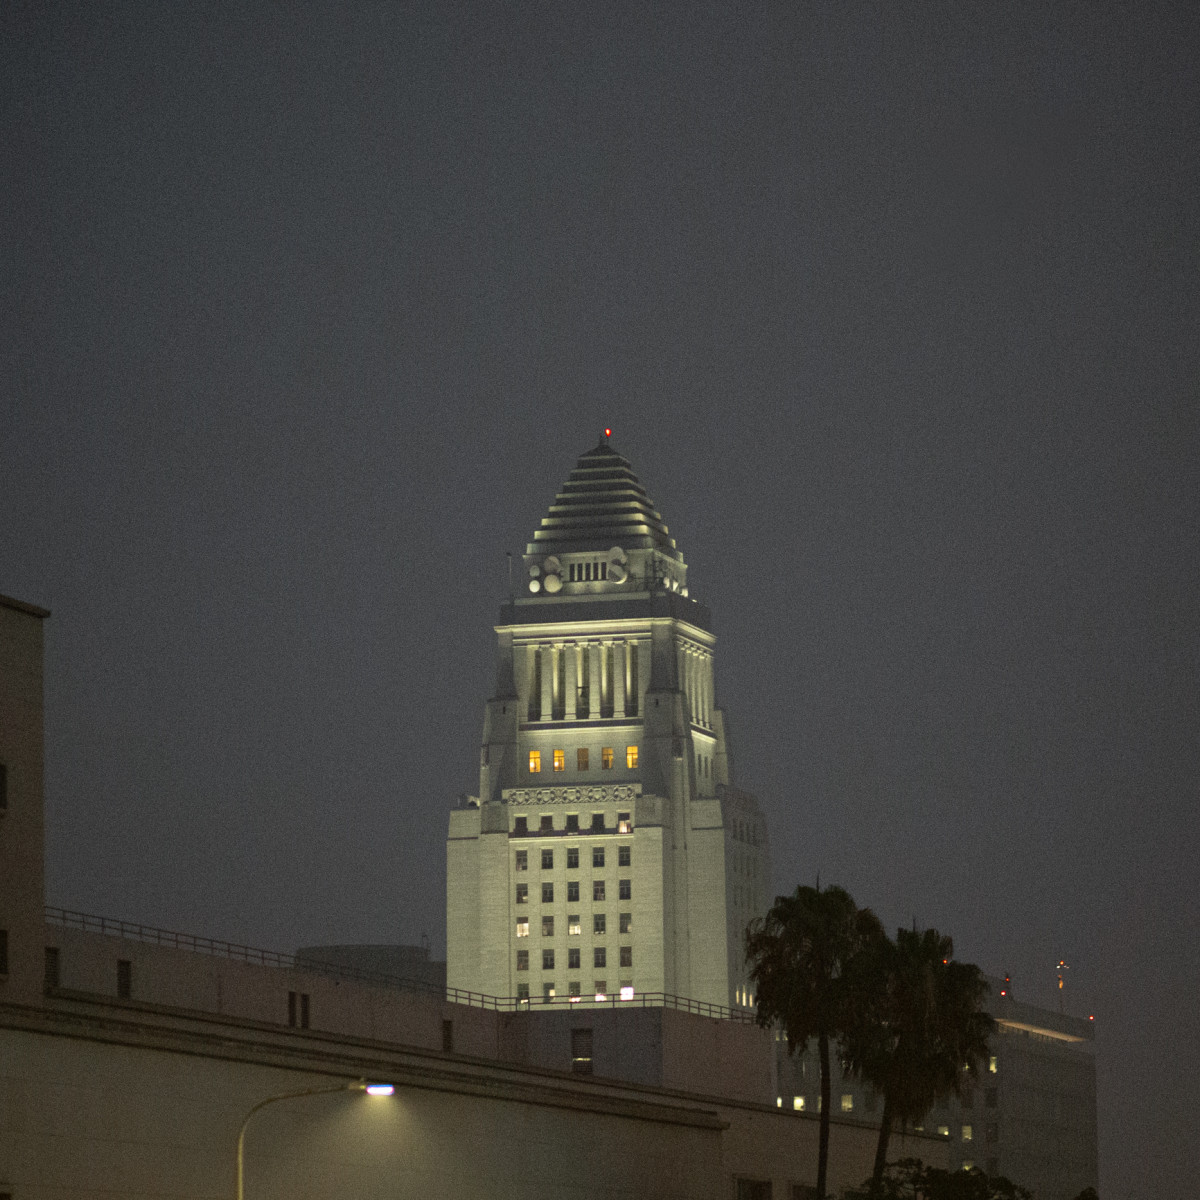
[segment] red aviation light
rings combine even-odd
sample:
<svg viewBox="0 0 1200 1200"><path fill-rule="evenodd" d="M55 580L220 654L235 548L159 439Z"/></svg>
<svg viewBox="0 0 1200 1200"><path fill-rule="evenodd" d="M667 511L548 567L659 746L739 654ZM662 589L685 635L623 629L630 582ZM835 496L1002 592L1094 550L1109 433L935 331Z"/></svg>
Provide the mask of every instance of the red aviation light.
<svg viewBox="0 0 1200 1200"><path fill-rule="evenodd" d="M610 438L612 435L612 429L609 427L605 427L604 434L605 438Z"/></svg>

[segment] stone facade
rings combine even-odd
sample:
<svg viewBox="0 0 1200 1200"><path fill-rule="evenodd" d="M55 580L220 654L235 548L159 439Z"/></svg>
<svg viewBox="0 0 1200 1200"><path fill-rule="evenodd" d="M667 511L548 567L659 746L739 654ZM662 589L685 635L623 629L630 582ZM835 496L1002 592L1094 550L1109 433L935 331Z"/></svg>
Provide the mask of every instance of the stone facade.
<svg viewBox="0 0 1200 1200"><path fill-rule="evenodd" d="M451 812L448 844L448 983L451 988L500 997L557 997L664 993L722 1006L751 1007L741 949L744 926L770 902L770 868L766 825L753 797L735 788L723 712L715 702L714 637L709 611L690 596L684 559L627 462L605 441L581 457L524 554L521 589L500 610L496 692L486 705L480 760L480 791Z"/></svg>

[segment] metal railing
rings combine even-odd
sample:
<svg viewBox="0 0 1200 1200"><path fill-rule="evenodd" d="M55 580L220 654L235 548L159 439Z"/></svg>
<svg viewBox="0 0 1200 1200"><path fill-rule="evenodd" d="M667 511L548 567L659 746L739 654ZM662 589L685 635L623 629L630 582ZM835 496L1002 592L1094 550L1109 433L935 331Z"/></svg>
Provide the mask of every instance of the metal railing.
<svg viewBox="0 0 1200 1200"><path fill-rule="evenodd" d="M623 998L618 994L603 996L501 997L459 989L440 987L427 981L316 960L304 955L275 951L47 905L44 912L47 922L57 926L268 967L293 970L407 991L419 992L456 1003L504 1012L524 1012L555 1008L585 1007L590 1008L669 1008L715 1019L754 1023L755 1013L665 993L645 992Z"/></svg>

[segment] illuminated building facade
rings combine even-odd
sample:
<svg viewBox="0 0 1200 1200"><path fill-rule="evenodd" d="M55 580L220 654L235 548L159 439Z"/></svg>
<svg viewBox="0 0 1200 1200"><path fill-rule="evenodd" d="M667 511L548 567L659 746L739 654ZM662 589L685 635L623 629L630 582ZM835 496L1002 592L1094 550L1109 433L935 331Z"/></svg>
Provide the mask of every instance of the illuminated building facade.
<svg viewBox="0 0 1200 1200"><path fill-rule="evenodd" d="M754 798L734 787L723 712L715 701L713 625L708 610L689 595L686 563L630 465L609 443L607 433L601 443L580 458L527 547L519 588L500 611L496 692L487 703L481 749L479 793L451 812L448 845L448 986L504 997L554 998L663 993L724 1006L750 1006L741 944L744 926L770 902L767 828Z"/></svg>

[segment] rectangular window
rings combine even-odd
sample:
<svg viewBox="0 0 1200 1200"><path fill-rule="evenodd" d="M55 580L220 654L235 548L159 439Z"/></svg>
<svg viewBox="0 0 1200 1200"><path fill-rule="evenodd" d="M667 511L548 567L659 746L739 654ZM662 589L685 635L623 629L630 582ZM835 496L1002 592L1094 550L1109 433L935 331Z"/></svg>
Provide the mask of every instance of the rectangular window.
<svg viewBox="0 0 1200 1200"><path fill-rule="evenodd" d="M804 1096L793 1096L793 1108L797 1111L805 1111L806 1100Z"/></svg>
<svg viewBox="0 0 1200 1200"><path fill-rule="evenodd" d="M567 895L568 902L578 902L580 898L580 894L579 881L569 881L567 885L568 890Z"/></svg>
<svg viewBox="0 0 1200 1200"><path fill-rule="evenodd" d="M8 792L7 769L5 763L0 763L0 811L7 809L8 805Z"/></svg>
<svg viewBox="0 0 1200 1200"><path fill-rule="evenodd" d="M632 967L632 947L623 945L620 949L620 960L619 965L622 967Z"/></svg>
<svg viewBox="0 0 1200 1200"><path fill-rule="evenodd" d="M579 914L568 915L568 936L577 936L581 935L581 923Z"/></svg>
<svg viewBox="0 0 1200 1200"><path fill-rule="evenodd" d="M545 1002L550 1002L555 998L556 992L554 984L551 982L543 983L543 996Z"/></svg>
<svg viewBox="0 0 1200 1200"><path fill-rule="evenodd" d="M592 866L595 868L602 868L605 864L605 851L604 847L598 846L592 848Z"/></svg>
<svg viewBox="0 0 1200 1200"><path fill-rule="evenodd" d="M606 931L606 915L602 913L593 914L593 930L594 934L604 934Z"/></svg>
<svg viewBox="0 0 1200 1200"><path fill-rule="evenodd" d="M606 947L594 947L593 951L594 967L606 967Z"/></svg>
<svg viewBox="0 0 1200 1200"><path fill-rule="evenodd" d="M852 1112L854 1108L854 1099L852 1094L841 1094L841 1111L846 1112Z"/></svg>
<svg viewBox="0 0 1200 1200"><path fill-rule="evenodd" d="M619 900L631 900L631 880L625 879L619 881Z"/></svg>
<svg viewBox="0 0 1200 1200"><path fill-rule="evenodd" d="M591 831L601 833L605 832L605 824L604 813L592 813L591 827Z"/></svg>
<svg viewBox="0 0 1200 1200"><path fill-rule="evenodd" d="M542 966L543 970L553 970L555 963L555 953L553 949L546 949L542 951Z"/></svg>
<svg viewBox="0 0 1200 1200"><path fill-rule="evenodd" d="M550 815L543 815L540 819L540 824L539 831L543 833L552 833L554 828L553 823L553 817Z"/></svg>
<svg viewBox="0 0 1200 1200"><path fill-rule="evenodd" d="M569 832L578 832L579 828L579 821L578 814L569 814L566 818L566 830Z"/></svg>
<svg viewBox="0 0 1200 1200"><path fill-rule="evenodd" d="M541 898L543 903L552 903L554 898L553 883L543 883L541 886Z"/></svg>
<svg viewBox="0 0 1200 1200"><path fill-rule="evenodd" d="M624 867L631 866L631 847L627 845L618 847L618 865Z"/></svg>
<svg viewBox="0 0 1200 1200"><path fill-rule="evenodd" d="M580 771L585 771L589 769L589 752L588 748L579 748L577 751L577 769Z"/></svg>
<svg viewBox="0 0 1200 1200"><path fill-rule="evenodd" d="M760 1180L744 1178L736 1178L735 1200L772 1200L772 1182L768 1180Z"/></svg>
<svg viewBox="0 0 1200 1200"><path fill-rule="evenodd" d="M565 751L561 749L555 749L553 752L553 768L554 772L561 772L565 770Z"/></svg>
<svg viewBox="0 0 1200 1200"><path fill-rule="evenodd" d="M541 852L541 870L549 870L553 868L553 850L544 848Z"/></svg>
<svg viewBox="0 0 1200 1200"><path fill-rule="evenodd" d="M969 1124L963 1124L961 1128L961 1137L964 1142L973 1141L973 1127Z"/></svg>
<svg viewBox="0 0 1200 1200"><path fill-rule="evenodd" d="M568 950L568 969L578 970L581 965L581 951L577 948L572 948Z"/></svg>
<svg viewBox="0 0 1200 1200"><path fill-rule="evenodd" d="M571 1030L571 1041L572 1071L576 1073L588 1075L592 1074L593 1032L590 1027Z"/></svg>
<svg viewBox="0 0 1200 1200"><path fill-rule="evenodd" d="M8 931L5 929L0 929L0 975L8 975Z"/></svg>
<svg viewBox="0 0 1200 1200"><path fill-rule="evenodd" d="M601 1001L606 998L607 988L606 980L600 979L595 980L595 998Z"/></svg>
<svg viewBox="0 0 1200 1200"><path fill-rule="evenodd" d="M527 971L529 967L529 951L524 949L517 951L516 966L516 971Z"/></svg>
<svg viewBox="0 0 1200 1200"><path fill-rule="evenodd" d="M529 983L519 983L517 986L517 996L518 1000L528 1000L529 996Z"/></svg>
<svg viewBox="0 0 1200 1200"><path fill-rule="evenodd" d="M516 885L516 904L525 904L528 900L528 885L523 883Z"/></svg>
<svg viewBox="0 0 1200 1200"><path fill-rule="evenodd" d="M514 833L517 835L523 835L527 834L527 818L524 816L519 816L514 819Z"/></svg>
<svg viewBox="0 0 1200 1200"><path fill-rule="evenodd" d="M117 997L127 999L131 997L132 974L132 965L131 960L119 959L117 963Z"/></svg>
<svg viewBox="0 0 1200 1200"><path fill-rule="evenodd" d="M530 750L528 758L529 773L533 774L541 772L541 755L540 751Z"/></svg>
<svg viewBox="0 0 1200 1200"><path fill-rule="evenodd" d="M626 755L627 769L635 769L638 765L638 745L627 746Z"/></svg>
<svg viewBox="0 0 1200 1200"><path fill-rule="evenodd" d="M949 1125L938 1125L936 1128L938 1136L949 1137L950 1132Z"/></svg>
<svg viewBox="0 0 1200 1200"><path fill-rule="evenodd" d="M994 1074L998 1073L998 1061L997 1056L989 1056L988 1069L989 1073Z"/></svg>
<svg viewBox="0 0 1200 1200"><path fill-rule="evenodd" d="M520 850L515 853L515 870L522 873L528 869L528 852L524 850Z"/></svg>
<svg viewBox="0 0 1200 1200"><path fill-rule="evenodd" d="M632 824L630 812L619 812L617 821L618 825L618 833L623 834L628 834L632 832Z"/></svg>
<svg viewBox="0 0 1200 1200"><path fill-rule="evenodd" d="M448 1019L443 1019L442 1024L442 1048L444 1052L453 1052L453 1021Z"/></svg>
<svg viewBox="0 0 1200 1200"><path fill-rule="evenodd" d="M632 914L628 913L621 913L619 916L619 932L625 934L630 933L632 929Z"/></svg>
<svg viewBox="0 0 1200 1200"><path fill-rule="evenodd" d="M543 916L542 921L542 936L553 936L554 932L554 920L553 916Z"/></svg>
<svg viewBox="0 0 1200 1200"><path fill-rule="evenodd" d="M593 880L593 902L601 902L605 900L605 881L601 880Z"/></svg>
<svg viewBox="0 0 1200 1200"><path fill-rule="evenodd" d="M60 950L56 947L45 947L45 962L44 985L46 989L53 989L60 986Z"/></svg>
<svg viewBox="0 0 1200 1200"><path fill-rule="evenodd" d="M519 938L529 936L529 922L528 918L521 918L516 923L516 936Z"/></svg>
<svg viewBox="0 0 1200 1200"><path fill-rule="evenodd" d="M571 848L567 850L567 862L566 864L568 869L577 869L579 866L579 852L578 848Z"/></svg>
<svg viewBox="0 0 1200 1200"><path fill-rule="evenodd" d="M307 1029L310 1027L310 996L306 993L300 993L300 1028Z"/></svg>
<svg viewBox="0 0 1200 1200"><path fill-rule="evenodd" d="M614 752L612 747L603 747L601 751L601 765L602 769L607 770L612 769L614 758Z"/></svg>

